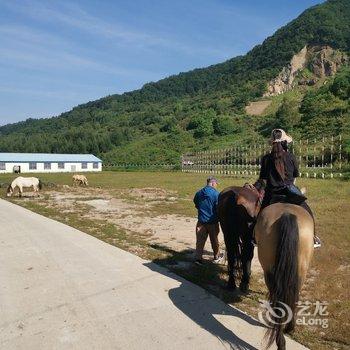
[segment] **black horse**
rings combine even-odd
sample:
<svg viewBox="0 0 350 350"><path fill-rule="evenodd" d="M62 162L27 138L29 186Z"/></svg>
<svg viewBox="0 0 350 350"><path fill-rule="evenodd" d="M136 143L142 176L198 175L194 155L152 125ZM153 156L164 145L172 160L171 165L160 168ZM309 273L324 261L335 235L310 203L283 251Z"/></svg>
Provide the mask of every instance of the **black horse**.
<svg viewBox="0 0 350 350"><path fill-rule="evenodd" d="M260 191L250 187L239 187L233 186L224 189L219 195L218 206L218 212L219 220L224 237L226 247L228 266L228 271L229 277L227 287L230 289L236 289L236 277L241 276L241 281L239 287L242 292L247 292L249 288L250 277L251 273L251 263L254 251L253 236L253 230L257 215L259 212L261 203L260 198Z"/></svg>

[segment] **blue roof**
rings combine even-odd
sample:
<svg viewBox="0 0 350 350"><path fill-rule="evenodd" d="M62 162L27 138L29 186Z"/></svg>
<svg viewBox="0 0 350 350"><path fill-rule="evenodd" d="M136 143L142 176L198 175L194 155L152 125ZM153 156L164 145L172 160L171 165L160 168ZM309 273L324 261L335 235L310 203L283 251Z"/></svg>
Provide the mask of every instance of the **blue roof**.
<svg viewBox="0 0 350 350"><path fill-rule="evenodd" d="M39 153L0 153L0 162L102 162L102 160L91 154L61 154Z"/></svg>

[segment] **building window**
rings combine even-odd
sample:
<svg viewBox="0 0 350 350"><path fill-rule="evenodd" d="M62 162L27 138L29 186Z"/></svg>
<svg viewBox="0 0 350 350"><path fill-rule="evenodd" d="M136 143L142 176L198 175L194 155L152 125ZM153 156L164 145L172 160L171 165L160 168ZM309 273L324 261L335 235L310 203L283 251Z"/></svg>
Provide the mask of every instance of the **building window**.
<svg viewBox="0 0 350 350"><path fill-rule="evenodd" d="M99 165L98 167L98 162L94 162L93 165L93 169L98 169Z"/></svg>
<svg viewBox="0 0 350 350"><path fill-rule="evenodd" d="M45 162L44 165L44 169L46 170L50 170L51 168L51 163L47 162Z"/></svg>
<svg viewBox="0 0 350 350"><path fill-rule="evenodd" d="M5 162L0 162L0 170L6 170L6 166Z"/></svg>
<svg viewBox="0 0 350 350"><path fill-rule="evenodd" d="M87 162L82 162L81 165L82 170L83 169L87 169Z"/></svg>
<svg viewBox="0 0 350 350"><path fill-rule="evenodd" d="M32 170L36 170L37 168L37 163L31 162L29 164L29 169Z"/></svg>
<svg viewBox="0 0 350 350"><path fill-rule="evenodd" d="M58 169L64 169L65 167L65 163L63 162L59 162L58 165Z"/></svg>

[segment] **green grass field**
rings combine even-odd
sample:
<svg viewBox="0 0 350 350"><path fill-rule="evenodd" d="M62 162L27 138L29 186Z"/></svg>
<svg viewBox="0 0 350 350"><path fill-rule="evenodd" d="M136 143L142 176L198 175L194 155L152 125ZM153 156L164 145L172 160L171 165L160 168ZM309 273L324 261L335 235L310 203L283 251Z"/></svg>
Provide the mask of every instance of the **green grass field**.
<svg viewBox="0 0 350 350"><path fill-rule="evenodd" d="M350 214L350 182L341 180L299 179L297 185L306 187L309 204L314 211L316 220L316 230L323 242L323 247L315 252L309 278L303 289L302 300L318 301L328 301L329 323L328 328L298 326L293 337L313 349L348 349L350 345L350 336L348 331L350 327ZM108 189L112 195L117 197L122 189L155 187L178 192L177 202L165 202L155 206L152 215L168 213L194 217L196 213L192 201L195 191L204 185L206 174L192 174L177 172L104 172L87 174L89 181L89 187ZM76 214L62 215L53 209L45 208L45 195L39 200L23 201L19 199L12 199L17 203L43 214L67 223L99 238L137 254L136 246L148 246L139 255L167 266L170 260L187 260L183 252L168 251L162 247L150 246L140 237L130 240L125 232L106 223L82 220ZM216 295L255 316L259 299L263 299L265 291L257 281L254 275L250 294L246 296L231 295L222 289L226 278L225 268L211 265L203 269L176 270L179 274L200 285ZM71 174L39 174L38 176L44 183L65 184L71 185ZM226 178L218 176L220 182L219 190L231 185L240 185L253 179ZM12 174L1 174L0 183L6 184L16 177ZM1 197L5 197L3 187Z"/></svg>

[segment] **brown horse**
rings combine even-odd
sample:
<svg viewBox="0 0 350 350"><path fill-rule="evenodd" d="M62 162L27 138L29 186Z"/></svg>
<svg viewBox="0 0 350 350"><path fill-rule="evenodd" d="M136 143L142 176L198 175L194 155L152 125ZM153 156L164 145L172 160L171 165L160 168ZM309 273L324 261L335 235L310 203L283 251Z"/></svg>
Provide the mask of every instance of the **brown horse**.
<svg viewBox="0 0 350 350"><path fill-rule="evenodd" d="M314 221L310 214L305 209L300 206L286 203L275 203L263 209L258 218L254 230L258 248L258 257L264 271L265 281L269 291L268 295L271 308L273 310L272 317L270 316L272 323L267 333L269 337L268 342L268 348L275 340L278 350L285 350L285 339L283 333L291 332L294 328L295 324L295 315L296 303L298 302L300 289L305 279L307 271L313 255L313 249Z"/></svg>
<svg viewBox="0 0 350 350"><path fill-rule="evenodd" d="M235 276L242 274L240 286L241 291L247 292L248 290L251 272L251 261L253 257L254 247L252 242L253 236L253 229L257 214L259 213L261 203L260 198L260 192L254 188L233 186L226 188L220 193L218 203L218 214L219 220L224 237L227 255L229 280L227 286L230 289L236 289L236 283Z"/></svg>

